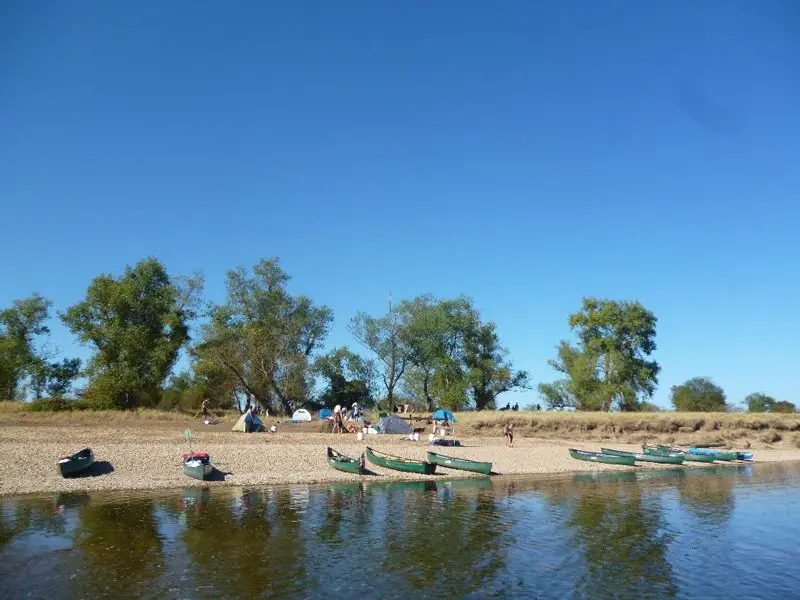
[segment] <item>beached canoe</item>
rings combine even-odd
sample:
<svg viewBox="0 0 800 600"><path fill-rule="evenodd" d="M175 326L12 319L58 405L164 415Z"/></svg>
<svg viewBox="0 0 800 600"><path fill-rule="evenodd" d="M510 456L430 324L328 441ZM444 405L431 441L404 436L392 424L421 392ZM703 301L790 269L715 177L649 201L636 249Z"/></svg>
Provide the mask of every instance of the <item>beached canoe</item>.
<svg viewBox="0 0 800 600"><path fill-rule="evenodd" d="M81 472L87 469L94 463L95 459L93 452L90 448L85 448L76 453L69 456L65 456L60 459L58 465L60 473L64 478Z"/></svg>
<svg viewBox="0 0 800 600"><path fill-rule="evenodd" d="M327 449L327 461L330 466L335 469L344 472L356 474L364 474L365 461L364 454L363 452L358 460L340 453L329 447Z"/></svg>
<svg viewBox="0 0 800 600"><path fill-rule="evenodd" d="M210 456L206 453L186 453L181 455L183 459L184 474L188 477L202 481L208 478L213 473L213 467L210 462Z"/></svg>
<svg viewBox="0 0 800 600"><path fill-rule="evenodd" d="M601 448L602 453L617 456L633 456L636 461L657 463L664 464L681 464L685 461L683 455L671 454L655 454L637 453L606 448Z"/></svg>
<svg viewBox="0 0 800 600"><path fill-rule="evenodd" d="M486 462L476 461L448 456L428 451L427 454L428 462L445 467L461 470L479 473L487 475L492 472L492 462Z"/></svg>
<svg viewBox="0 0 800 600"><path fill-rule="evenodd" d="M398 457L377 451L367 446L365 454L368 460L376 465L395 470L429 475L434 474L436 469L436 465L429 462Z"/></svg>
<svg viewBox="0 0 800 600"><path fill-rule="evenodd" d="M715 460L726 461L733 461L738 459L737 452L731 451L716 450L704 448L691 447L686 452L687 454L698 455L713 456Z"/></svg>
<svg viewBox="0 0 800 600"><path fill-rule="evenodd" d="M688 454L683 450L666 446L659 445L654 448L650 447L644 447L644 454L652 454L656 453L665 454L680 454L684 456L684 460L687 462L714 463L714 455L696 454Z"/></svg>
<svg viewBox="0 0 800 600"><path fill-rule="evenodd" d="M569 451L570 455L574 458L580 460L609 464L632 466L635 466L635 459L632 455L626 456L619 456L570 448Z"/></svg>

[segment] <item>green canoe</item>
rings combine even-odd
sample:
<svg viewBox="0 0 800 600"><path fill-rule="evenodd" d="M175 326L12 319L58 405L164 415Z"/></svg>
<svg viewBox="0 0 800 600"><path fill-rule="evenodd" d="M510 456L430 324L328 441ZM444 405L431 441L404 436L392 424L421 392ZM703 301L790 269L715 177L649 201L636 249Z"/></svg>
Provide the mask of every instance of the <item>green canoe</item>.
<svg viewBox="0 0 800 600"><path fill-rule="evenodd" d="M726 461L736 461L739 457L738 453L734 451L714 450L702 448L695 448L693 447L686 451L686 455L699 456L712 456L715 460Z"/></svg>
<svg viewBox="0 0 800 600"><path fill-rule="evenodd" d="M657 463L664 464L681 464L685 461L683 455L675 454L657 454L651 455L644 453L637 453L617 450L606 448L601 448L602 453L617 456L633 456L636 461Z"/></svg>
<svg viewBox="0 0 800 600"><path fill-rule="evenodd" d="M570 448L569 452L572 457L579 460L609 464L632 466L635 466L635 459L632 455L628 456L619 456Z"/></svg>
<svg viewBox="0 0 800 600"><path fill-rule="evenodd" d="M682 450L665 446L659 445L654 448L650 447L644 447L644 454L681 454L686 462L714 463L714 456L710 455L694 454L689 454Z"/></svg>
<svg viewBox="0 0 800 600"><path fill-rule="evenodd" d="M210 456L206 453L190 453L182 453L184 473L188 477L202 481L210 477L213 471L213 466L210 462Z"/></svg>
<svg viewBox="0 0 800 600"><path fill-rule="evenodd" d="M366 451L366 456L369 461L379 466L400 471L430 475L435 473L436 465L428 462L398 457L377 451L367 446Z"/></svg>
<svg viewBox="0 0 800 600"><path fill-rule="evenodd" d="M69 456L65 456L60 459L58 464L60 473L64 478L78 473L88 468L94 463L95 459L93 452L90 448L86 448L76 453Z"/></svg>
<svg viewBox="0 0 800 600"><path fill-rule="evenodd" d="M333 468L340 471L355 474L363 474L365 463L364 453L362 453L359 459L355 459L340 453L329 447L327 449L327 463Z"/></svg>
<svg viewBox="0 0 800 600"><path fill-rule="evenodd" d="M427 454L428 462L445 467L461 470L479 473L487 475L491 474L492 466L492 462L483 462L448 456L428 451Z"/></svg>

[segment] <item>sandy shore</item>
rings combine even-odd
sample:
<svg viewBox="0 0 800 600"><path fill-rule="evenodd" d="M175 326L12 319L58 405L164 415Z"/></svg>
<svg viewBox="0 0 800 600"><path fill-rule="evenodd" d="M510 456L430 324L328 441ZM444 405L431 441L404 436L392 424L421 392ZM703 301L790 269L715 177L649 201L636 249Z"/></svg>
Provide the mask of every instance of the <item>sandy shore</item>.
<svg viewBox="0 0 800 600"><path fill-rule="evenodd" d="M192 450L207 451L221 473L218 481L198 482L183 475L179 454L187 450L182 427L177 424L151 428L136 427L60 426L43 424L11 426L0 428L0 495L89 490L125 490L228 485L239 486L355 480L359 477L338 472L326 465L325 450L328 445L355 457L367 446L353 435L339 435L291 431L291 427L283 427L278 434L241 434L220 427L193 427ZM627 470L631 469L572 460L566 449L571 446L599 451L599 444L526 438L515 440L515 447L509 449L501 438L459 437L463 447L437 449L441 453L482 461L492 461L494 472L504 475L548 474L570 472ZM56 470L57 458L86 446L93 448L98 463L90 476L65 479ZM368 436L367 442L376 449L412 458L424 459L428 448L426 441L412 442L397 436ZM755 462L800 461L800 450L755 450ZM374 475L362 476L370 480L425 478L368 465ZM433 478L466 476L464 472L439 467ZM633 450L638 447L605 441L604 446ZM666 468L656 465L636 468Z"/></svg>

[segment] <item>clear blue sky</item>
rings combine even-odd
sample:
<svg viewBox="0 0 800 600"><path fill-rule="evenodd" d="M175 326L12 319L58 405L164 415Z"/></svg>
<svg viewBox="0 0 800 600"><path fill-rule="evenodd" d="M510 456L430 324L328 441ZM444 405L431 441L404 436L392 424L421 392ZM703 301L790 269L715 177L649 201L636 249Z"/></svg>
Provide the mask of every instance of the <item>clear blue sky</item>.
<svg viewBox="0 0 800 600"><path fill-rule="evenodd" d="M555 378L546 363L559 339L569 336L566 320L585 295L640 300L659 317L657 358L664 368L655 401L666 406L670 386L696 375L712 376L736 402L754 390L798 402L798 265L800 242L800 4L785 2L469 2L153 2L4 2L0 7L0 306L37 290L63 309L80 299L92 278L154 254L175 274L203 270L210 300L223 299L225 270L277 254L292 277L291 288L333 308L337 320L327 345L352 344L345 325L356 310L382 311L390 290L397 299L429 292L444 297L465 293L495 322L516 363L538 382ZM52 340L69 355L86 355L56 321ZM507 397L524 405L536 398L532 392Z"/></svg>

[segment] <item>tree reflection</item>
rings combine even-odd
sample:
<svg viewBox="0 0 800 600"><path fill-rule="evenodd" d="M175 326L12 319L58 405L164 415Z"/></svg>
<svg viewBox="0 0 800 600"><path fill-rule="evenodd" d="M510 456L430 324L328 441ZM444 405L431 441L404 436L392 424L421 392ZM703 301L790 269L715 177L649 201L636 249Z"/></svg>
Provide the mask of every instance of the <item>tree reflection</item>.
<svg viewBox="0 0 800 600"><path fill-rule="evenodd" d="M271 503L267 492L243 492L238 510L234 503L211 502L198 512L191 511L187 515L187 527L181 537L192 558L197 580L214 587L217 596L231 598L284 597L301 588L305 574L303 544L300 528L300 517L292 506L289 489L279 489L271 493L275 498Z"/></svg>
<svg viewBox="0 0 800 600"><path fill-rule="evenodd" d="M150 500L134 500L124 504L88 503L80 509L80 517L74 545L81 553L84 575L79 582L78 595L82 597L131 597L151 595L163 570L162 543L153 513L154 503Z"/></svg>
<svg viewBox="0 0 800 600"><path fill-rule="evenodd" d="M585 574L575 583L578 596L590 598L652 598L675 597L677 590L671 567L666 555L671 536L662 532L664 522L658 497L647 498L639 485L627 483L624 478L616 481L596 482L592 485L580 485L572 490L579 492L572 496L573 508L572 517L566 522L575 532L573 543L582 555L587 567Z"/></svg>
<svg viewBox="0 0 800 600"><path fill-rule="evenodd" d="M507 542L504 538L513 524L506 518L502 518L496 505L494 488L488 489L448 491L439 496L437 492L388 494L385 539L386 555L382 567L389 573L398 574L407 581L414 590L442 590L436 594L438 598L462 597L489 585L505 564Z"/></svg>
<svg viewBox="0 0 800 600"><path fill-rule="evenodd" d="M677 487L681 504L685 508L697 519L707 525L719 525L728 520L733 512L735 505L734 494L733 490L736 483L736 476L735 467L723 467L715 469L697 469L698 473L689 474Z"/></svg>
<svg viewBox="0 0 800 600"><path fill-rule="evenodd" d="M59 535L65 533L65 525L62 511L55 507L52 500L38 499L27 499L23 501L8 501L4 503L3 510L0 514L0 551L21 534L32 531L49 535Z"/></svg>

